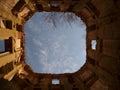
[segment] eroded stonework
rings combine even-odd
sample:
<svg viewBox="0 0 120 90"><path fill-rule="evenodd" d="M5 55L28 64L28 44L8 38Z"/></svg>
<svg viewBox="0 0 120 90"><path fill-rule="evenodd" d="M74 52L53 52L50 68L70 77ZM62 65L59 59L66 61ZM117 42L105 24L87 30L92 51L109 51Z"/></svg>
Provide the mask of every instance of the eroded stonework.
<svg viewBox="0 0 120 90"><path fill-rule="evenodd" d="M0 90L9 90L7 89L14 90L119 90L120 88L120 71L119 73L120 67L120 29L119 31L120 25L120 0L1 0L0 3L0 40L4 40L5 44L5 50L4 52L0 52ZM87 60L85 64L80 70L76 72L71 74L67 73L63 74L46 74L34 73L31 68L27 65L25 61L24 38L24 32L23 28L26 21L36 12L40 12L43 11L48 11L53 12L51 11L58 12L58 11L65 12L73 12L77 15L82 18L82 20L86 23L87 27ZM91 42L92 40L96 40L97 41L97 45L95 50L93 50L91 46ZM60 83L56 85L52 84L52 79L57 79L61 82Z"/></svg>

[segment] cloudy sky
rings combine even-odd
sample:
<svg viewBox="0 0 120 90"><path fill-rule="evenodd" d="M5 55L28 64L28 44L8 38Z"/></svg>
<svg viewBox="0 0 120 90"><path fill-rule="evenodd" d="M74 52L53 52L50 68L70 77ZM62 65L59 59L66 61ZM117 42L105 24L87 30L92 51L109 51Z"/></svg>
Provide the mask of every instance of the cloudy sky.
<svg viewBox="0 0 120 90"><path fill-rule="evenodd" d="M75 17L71 17L71 14L71 13L65 13L66 17L67 16L69 17L67 18L63 16L62 17L63 13L54 13L54 15L53 15L49 12L43 12L39 13L36 13L25 25L25 32L26 50L26 56L27 64L29 64L35 72L40 73L52 73L56 74L63 73L72 73L80 69L86 61L86 28L85 24L81 21L81 19L73 14L72 15ZM70 18L74 18L73 19L75 18L75 20L71 20Z"/></svg>

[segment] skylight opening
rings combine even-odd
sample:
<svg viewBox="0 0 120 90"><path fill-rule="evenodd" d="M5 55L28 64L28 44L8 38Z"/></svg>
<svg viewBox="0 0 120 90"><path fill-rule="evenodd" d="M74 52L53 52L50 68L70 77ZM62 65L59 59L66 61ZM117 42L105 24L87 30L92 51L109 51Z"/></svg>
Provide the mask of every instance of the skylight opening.
<svg viewBox="0 0 120 90"><path fill-rule="evenodd" d="M30 65L34 72L41 73L62 74L60 73L73 73L77 71L85 64L86 60L86 26L82 20L77 16L73 13L68 13L70 12L65 13L61 12L39 12L41 13L36 13L31 19L27 21L24 28L25 30L26 56L26 61L28 65Z"/></svg>

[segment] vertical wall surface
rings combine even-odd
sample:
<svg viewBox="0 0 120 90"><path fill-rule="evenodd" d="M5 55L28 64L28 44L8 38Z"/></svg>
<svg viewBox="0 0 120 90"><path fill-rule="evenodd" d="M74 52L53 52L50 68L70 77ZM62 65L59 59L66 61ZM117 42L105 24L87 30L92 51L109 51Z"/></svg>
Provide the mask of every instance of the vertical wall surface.
<svg viewBox="0 0 120 90"><path fill-rule="evenodd" d="M18 0L1 0L0 3L0 40L3 40L5 44L5 51L0 51L0 89L3 90L8 90L8 88L12 90L119 90L120 88L120 71L119 73L120 67L120 16L120 1L118 0L67 0L69 1L63 0L56 1L54 0ZM72 74L42 74L34 73L32 70L25 62L24 43L25 45L24 38L24 29L23 31L24 24L33 14L38 11L40 12L43 11L52 11L73 12L77 15L80 16L87 26L87 39L86 37L87 43L87 60L84 66L78 71ZM96 49L93 49L91 44L92 40L96 40ZM52 79L58 79L60 83L56 85L52 84ZM54 2L58 6L54 7Z"/></svg>

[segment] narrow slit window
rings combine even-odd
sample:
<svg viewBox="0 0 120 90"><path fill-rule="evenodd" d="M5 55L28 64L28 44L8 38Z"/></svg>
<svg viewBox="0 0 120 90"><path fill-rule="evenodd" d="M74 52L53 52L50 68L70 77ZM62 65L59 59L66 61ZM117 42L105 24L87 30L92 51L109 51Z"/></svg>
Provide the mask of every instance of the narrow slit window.
<svg viewBox="0 0 120 90"><path fill-rule="evenodd" d="M96 40L92 40L91 43L92 50L96 50L97 41Z"/></svg>
<svg viewBox="0 0 120 90"><path fill-rule="evenodd" d="M58 8L60 6L56 3L52 3L51 6L53 8Z"/></svg>
<svg viewBox="0 0 120 90"><path fill-rule="evenodd" d="M5 45L4 40L0 40L0 53L4 52L5 50Z"/></svg>
<svg viewBox="0 0 120 90"><path fill-rule="evenodd" d="M12 37L10 37L10 38L5 40L5 52L9 52L12 53Z"/></svg>

